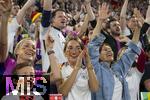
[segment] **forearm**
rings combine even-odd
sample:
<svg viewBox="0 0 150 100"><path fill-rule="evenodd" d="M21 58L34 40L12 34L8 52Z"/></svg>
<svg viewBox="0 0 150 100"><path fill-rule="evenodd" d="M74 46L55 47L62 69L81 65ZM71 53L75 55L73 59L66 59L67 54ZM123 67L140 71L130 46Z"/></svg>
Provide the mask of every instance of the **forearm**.
<svg viewBox="0 0 150 100"><path fill-rule="evenodd" d="M88 69L87 67L89 79L89 86L91 91L94 92L98 91L99 87L99 84L96 78L96 76L94 72L93 68L91 64L90 63Z"/></svg>
<svg viewBox="0 0 150 100"><path fill-rule="evenodd" d="M121 10L120 17L125 17L126 18L127 7L128 5L128 0L125 0L125 1Z"/></svg>
<svg viewBox="0 0 150 100"><path fill-rule="evenodd" d="M117 65L118 63L118 66L119 64L118 69L120 69L120 72L123 72L125 74L128 72L131 67L133 63L136 59L136 56L139 55L140 55L141 50L136 44L131 41L130 42L129 41L127 45L128 47L128 48L118 61Z"/></svg>
<svg viewBox="0 0 150 100"><path fill-rule="evenodd" d="M60 69L58 65L57 60L54 54L50 54L52 55L49 55L50 66L52 71L52 73L54 80L58 80L62 78L61 76Z"/></svg>
<svg viewBox="0 0 150 100"><path fill-rule="evenodd" d="M120 14L120 19L121 29L124 30L126 26L127 22L126 24L126 15L128 3L128 0L125 0L125 1Z"/></svg>
<svg viewBox="0 0 150 100"><path fill-rule="evenodd" d="M8 23L9 15L4 16L6 15L4 14L3 13L1 22L0 35L0 62L4 62L6 59L8 54L7 50L8 52L7 48L8 50L8 40L7 36L8 38L7 27Z"/></svg>
<svg viewBox="0 0 150 100"><path fill-rule="evenodd" d="M149 4L148 6L147 13L146 14L146 18L149 18L150 16L150 6ZM150 4L150 0L149 3ZM150 24L150 23L149 22L149 24Z"/></svg>
<svg viewBox="0 0 150 100"><path fill-rule="evenodd" d="M93 33L90 40L92 40L96 35L97 37L98 33L99 35L102 28L102 24L104 21L104 19L98 19L97 25L96 26L93 31Z"/></svg>
<svg viewBox="0 0 150 100"><path fill-rule="evenodd" d="M89 4L85 4L87 5L85 6L87 10L87 14L89 15L90 21L94 20L95 19L95 15L94 14L90 3L87 3Z"/></svg>
<svg viewBox="0 0 150 100"><path fill-rule="evenodd" d="M17 14L17 17L16 18L18 23L21 24L25 15L27 10L33 5L35 4L35 0L28 0L24 6L22 8Z"/></svg>
<svg viewBox="0 0 150 100"><path fill-rule="evenodd" d="M72 87L75 82L76 77L79 69L74 69L73 71L67 80L62 83L62 85L60 85L59 90L59 92L63 94L63 96L67 96Z"/></svg>
<svg viewBox="0 0 150 100"><path fill-rule="evenodd" d="M139 42L140 32L140 30L136 31L135 30L132 40L132 42L136 44Z"/></svg>
<svg viewBox="0 0 150 100"><path fill-rule="evenodd" d="M44 0L44 2L43 9L47 11L51 11L52 7L52 0Z"/></svg>
<svg viewBox="0 0 150 100"><path fill-rule="evenodd" d="M83 23L81 27L81 29L78 35L80 37L82 37L84 32L86 32L86 31L88 27L89 20L89 16L87 15L86 15Z"/></svg>
<svg viewBox="0 0 150 100"><path fill-rule="evenodd" d="M93 66L97 65L99 62L99 55L100 57L99 49L103 43L106 38L103 34L100 34L100 35L96 37L92 40L90 42L88 45L88 52Z"/></svg>

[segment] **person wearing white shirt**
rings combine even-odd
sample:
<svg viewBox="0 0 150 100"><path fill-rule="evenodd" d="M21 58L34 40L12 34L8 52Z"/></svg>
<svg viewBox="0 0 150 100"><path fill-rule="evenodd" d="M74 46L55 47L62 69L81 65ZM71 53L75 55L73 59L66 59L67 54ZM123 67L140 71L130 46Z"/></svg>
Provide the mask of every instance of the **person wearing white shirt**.
<svg viewBox="0 0 150 100"><path fill-rule="evenodd" d="M91 100L91 92L95 92L98 91L99 87L99 84L96 78L95 71L94 73L93 67L91 63L90 58L89 56L86 48L83 48L83 44L81 42L79 38L75 37L70 37L67 41L64 48L64 52L67 58L68 62L62 65L62 71L61 69L62 79L63 79L58 89L60 93L64 96L65 100ZM85 61L85 63L82 62Z"/></svg>
<svg viewBox="0 0 150 100"><path fill-rule="evenodd" d="M66 24L67 20L65 11L61 10L62 9L58 9L52 12L54 13L51 13L51 6L52 0L48 1L49 0L44 0L43 10L42 19L40 30L40 39L41 43L42 57L42 61L43 71L46 72L49 70L50 63L48 59L48 57L45 46L45 36L46 32L48 32L50 36L51 35L54 40L55 41L53 50L55 51L56 57L58 59L58 63L61 64L67 61L66 57L64 55L63 50L65 41L65 37L63 35L61 30L66 27ZM49 21L51 21L51 27ZM49 18L46 17L49 16Z"/></svg>

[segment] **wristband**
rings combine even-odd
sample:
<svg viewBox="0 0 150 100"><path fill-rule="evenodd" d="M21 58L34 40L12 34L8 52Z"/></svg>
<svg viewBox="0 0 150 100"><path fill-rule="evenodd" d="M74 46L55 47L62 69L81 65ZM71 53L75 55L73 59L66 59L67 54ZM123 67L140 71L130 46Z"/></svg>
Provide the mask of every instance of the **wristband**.
<svg viewBox="0 0 150 100"><path fill-rule="evenodd" d="M49 55L53 54L54 52L55 54L54 50L50 50L46 53Z"/></svg>

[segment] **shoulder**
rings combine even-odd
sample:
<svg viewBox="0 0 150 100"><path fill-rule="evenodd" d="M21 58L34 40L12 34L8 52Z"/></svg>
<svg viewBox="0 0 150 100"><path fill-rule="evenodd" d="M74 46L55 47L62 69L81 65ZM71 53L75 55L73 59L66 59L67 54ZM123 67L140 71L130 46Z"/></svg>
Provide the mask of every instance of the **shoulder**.
<svg viewBox="0 0 150 100"><path fill-rule="evenodd" d="M18 92L19 91L16 90L12 91L12 92L7 94L4 96L3 96L1 100L19 100Z"/></svg>

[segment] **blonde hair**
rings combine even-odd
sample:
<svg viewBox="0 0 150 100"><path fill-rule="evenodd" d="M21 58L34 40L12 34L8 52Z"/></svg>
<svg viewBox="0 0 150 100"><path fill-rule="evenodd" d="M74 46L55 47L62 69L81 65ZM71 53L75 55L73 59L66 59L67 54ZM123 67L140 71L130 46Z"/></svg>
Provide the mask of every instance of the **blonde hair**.
<svg viewBox="0 0 150 100"><path fill-rule="evenodd" d="M17 43L17 45L15 46L14 53L15 57L18 49L19 48L20 48L24 42L30 40L34 42L36 41L34 41L30 38L25 38L23 39Z"/></svg>

